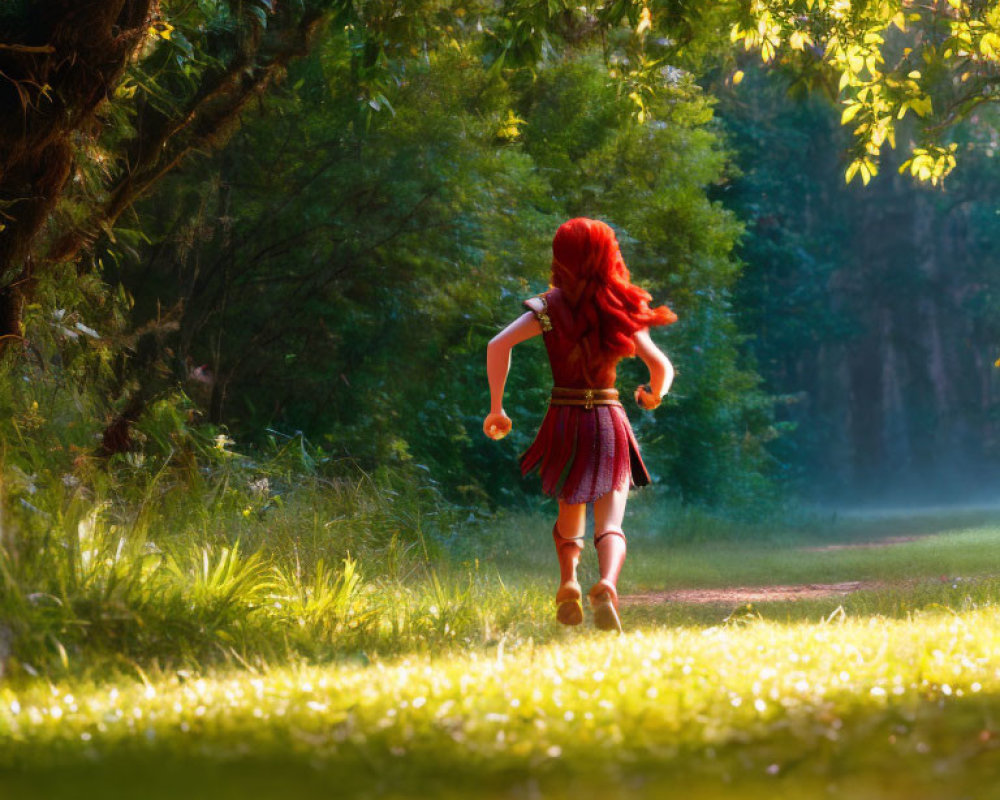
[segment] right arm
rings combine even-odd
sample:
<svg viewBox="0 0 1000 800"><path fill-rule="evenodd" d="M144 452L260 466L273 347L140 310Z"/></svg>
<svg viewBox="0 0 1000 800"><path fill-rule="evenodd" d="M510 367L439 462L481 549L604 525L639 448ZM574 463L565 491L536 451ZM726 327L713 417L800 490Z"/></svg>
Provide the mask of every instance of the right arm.
<svg viewBox="0 0 1000 800"><path fill-rule="evenodd" d="M648 327L637 332L634 337L636 348L636 353L649 369L650 377L649 382L651 393L647 393L641 386L636 392L636 402L644 408L651 409L660 404L656 399L669 391L675 375L675 371L669 359L652 341Z"/></svg>
<svg viewBox="0 0 1000 800"><path fill-rule="evenodd" d="M500 439L510 431L511 423L503 409L503 393L510 366L511 351L515 345L542 333L542 328L534 313L529 311L510 324L490 341L487 348L487 373L491 399L490 412L484 422L484 431L489 438Z"/></svg>

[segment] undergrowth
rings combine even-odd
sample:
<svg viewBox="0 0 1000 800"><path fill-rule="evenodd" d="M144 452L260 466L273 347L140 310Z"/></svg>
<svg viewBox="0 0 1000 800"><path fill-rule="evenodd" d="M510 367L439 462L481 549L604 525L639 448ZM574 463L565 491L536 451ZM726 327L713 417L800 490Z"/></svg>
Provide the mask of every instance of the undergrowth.
<svg viewBox="0 0 1000 800"><path fill-rule="evenodd" d="M304 439L272 431L267 443L252 450L236 444L223 429L202 423L195 403L176 385L151 398L132 432L133 446L125 454L100 455L101 433L111 418L99 391L114 384L111 348L94 329L65 311L47 316L38 307L30 313L31 352L0 364L0 668L10 677L173 666L246 665L416 650L489 639L526 619L534 600L522 590L497 593L493 577L472 568L460 581L439 579L436 566L459 528L467 537L477 515L446 502L424 473L401 466L368 471Z"/></svg>

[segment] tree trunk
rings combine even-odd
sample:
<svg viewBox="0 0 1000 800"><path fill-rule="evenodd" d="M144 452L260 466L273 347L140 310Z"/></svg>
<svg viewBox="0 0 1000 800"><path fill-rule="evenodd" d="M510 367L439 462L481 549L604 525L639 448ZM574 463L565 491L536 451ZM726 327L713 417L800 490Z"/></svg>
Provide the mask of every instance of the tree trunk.
<svg viewBox="0 0 1000 800"><path fill-rule="evenodd" d="M21 311L30 294L33 254L74 166L72 137L92 123L95 112L117 82L148 27L153 0L50 0L34 3L21 19L0 32L0 74L0 224L0 349L21 337Z"/></svg>

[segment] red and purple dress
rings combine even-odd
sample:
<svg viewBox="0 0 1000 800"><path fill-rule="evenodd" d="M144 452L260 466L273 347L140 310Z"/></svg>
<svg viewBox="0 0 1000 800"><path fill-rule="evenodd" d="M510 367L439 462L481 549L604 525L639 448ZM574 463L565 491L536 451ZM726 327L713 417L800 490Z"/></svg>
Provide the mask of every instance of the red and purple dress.
<svg viewBox="0 0 1000 800"><path fill-rule="evenodd" d="M623 407L616 400L605 404L558 404L552 400L534 441L520 458L522 475L539 470L544 492L571 504L591 502L610 491L627 485L642 486L650 483L650 477L640 455L638 445ZM608 390L614 388L619 356L604 352L590 352L584 323L574 317L573 311L560 289L555 288L523 304L536 315L543 328L543 336L552 371L554 386L569 390Z"/></svg>

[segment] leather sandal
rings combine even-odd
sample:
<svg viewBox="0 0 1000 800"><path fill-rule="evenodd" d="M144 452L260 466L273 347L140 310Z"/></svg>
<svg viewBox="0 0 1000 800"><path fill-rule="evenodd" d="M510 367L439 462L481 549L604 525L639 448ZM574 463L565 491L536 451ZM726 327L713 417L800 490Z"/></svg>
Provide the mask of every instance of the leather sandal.
<svg viewBox="0 0 1000 800"><path fill-rule="evenodd" d="M594 624L599 630L623 632L617 609L618 601L617 590L609 581L602 579L591 588L588 594L594 617Z"/></svg>
<svg viewBox="0 0 1000 800"><path fill-rule="evenodd" d="M556 616L559 623L566 625L580 625L583 620L582 593L581 587L577 581L571 580L561 584L556 595L557 612ZM559 555L563 547L573 546L582 552L584 537L564 537L558 532L557 525L553 525L553 538Z"/></svg>
<svg viewBox="0 0 1000 800"><path fill-rule="evenodd" d="M561 585L556 595L557 611L556 616L559 623L566 625L579 625L583 622L582 589L577 581L567 581Z"/></svg>

